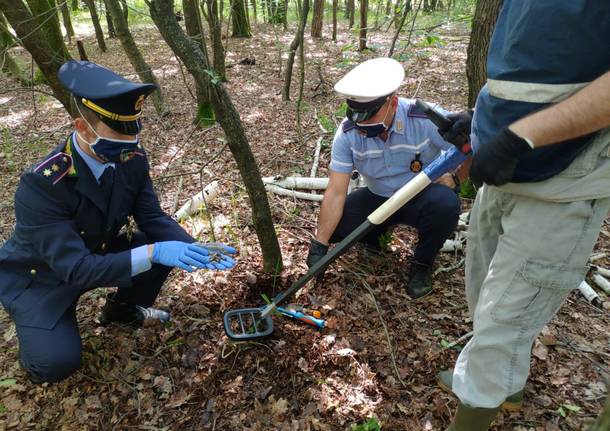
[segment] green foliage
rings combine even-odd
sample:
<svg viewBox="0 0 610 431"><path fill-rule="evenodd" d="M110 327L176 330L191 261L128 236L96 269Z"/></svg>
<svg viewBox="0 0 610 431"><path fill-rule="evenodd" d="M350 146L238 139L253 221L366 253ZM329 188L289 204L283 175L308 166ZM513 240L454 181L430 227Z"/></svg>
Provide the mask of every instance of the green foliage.
<svg viewBox="0 0 610 431"><path fill-rule="evenodd" d="M360 424L352 425L351 430L352 431L381 431L381 427L375 418L371 418Z"/></svg>
<svg viewBox="0 0 610 431"><path fill-rule="evenodd" d="M216 70L212 69L204 69L204 71L210 78L212 84L215 85L222 83L222 78L218 72Z"/></svg>
<svg viewBox="0 0 610 431"><path fill-rule="evenodd" d="M35 72L34 73L33 85L47 84L47 80L46 78L40 69L36 68Z"/></svg>
<svg viewBox="0 0 610 431"><path fill-rule="evenodd" d="M471 199L474 199L476 196L476 190L470 179L467 179L460 184L460 197Z"/></svg>
<svg viewBox="0 0 610 431"><path fill-rule="evenodd" d="M6 409L5 405L4 405L0 403L0 414L4 413L4 411L5 413L7 409Z"/></svg>
<svg viewBox="0 0 610 431"><path fill-rule="evenodd" d="M212 105L208 102L200 105L198 107L196 119L200 127L209 127L215 125L215 113Z"/></svg>
<svg viewBox="0 0 610 431"><path fill-rule="evenodd" d="M336 127L334 122L327 116L323 113L322 112L318 112L318 114L317 118L319 122L325 130L327 130L330 134L334 135L336 130Z"/></svg>
<svg viewBox="0 0 610 431"><path fill-rule="evenodd" d="M581 408L575 405L567 403L562 403L564 404L561 404L557 410L557 411L561 416L565 418L569 413L570 412L578 412L582 409Z"/></svg>
<svg viewBox="0 0 610 431"><path fill-rule="evenodd" d="M342 102L335 112L335 117L338 118L342 119L346 116L347 106L346 102Z"/></svg>
<svg viewBox="0 0 610 431"><path fill-rule="evenodd" d="M0 380L0 387L7 387L16 384L16 380L11 378L7 379Z"/></svg>
<svg viewBox="0 0 610 431"><path fill-rule="evenodd" d="M441 47L446 44L441 38L438 34L430 32L422 32L423 39L416 45L419 47Z"/></svg>
<svg viewBox="0 0 610 431"><path fill-rule="evenodd" d="M386 250L391 242L394 240L394 236L392 232L393 231L388 231L378 236L378 241L379 245L382 250Z"/></svg>

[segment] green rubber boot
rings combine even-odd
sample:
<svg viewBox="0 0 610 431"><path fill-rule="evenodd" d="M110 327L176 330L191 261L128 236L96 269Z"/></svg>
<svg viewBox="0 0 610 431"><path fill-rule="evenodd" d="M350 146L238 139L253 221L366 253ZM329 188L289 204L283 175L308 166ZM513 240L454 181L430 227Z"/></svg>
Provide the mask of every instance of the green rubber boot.
<svg viewBox="0 0 610 431"><path fill-rule="evenodd" d="M458 407L453 420L446 431L487 431L500 409L500 407L490 409L488 408L479 408L469 407L458 401Z"/></svg>
<svg viewBox="0 0 610 431"><path fill-rule="evenodd" d="M500 407L504 410L511 411L517 411L521 409L523 401L524 393L523 389L522 390L510 396L504 401ZM452 390L453 369L449 369L440 372L437 376L437 382L440 388L449 393L455 395Z"/></svg>

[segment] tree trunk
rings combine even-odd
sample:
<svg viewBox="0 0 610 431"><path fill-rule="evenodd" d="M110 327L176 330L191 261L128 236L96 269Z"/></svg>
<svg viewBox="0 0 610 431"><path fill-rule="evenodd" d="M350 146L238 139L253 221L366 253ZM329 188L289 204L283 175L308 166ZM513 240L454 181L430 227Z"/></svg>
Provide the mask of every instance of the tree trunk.
<svg viewBox="0 0 610 431"><path fill-rule="evenodd" d="M205 38L203 32L203 26L200 15L197 0L182 0L183 9L185 21L185 26L187 34L199 47L204 55L207 63L209 64L209 58L207 52L207 47L205 44ZM208 127L215 124L215 117L214 110L211 103L206 85L199 82L195 81L198 108L196 114L195 123L203 127Z"/></svg>
<svg viewBox="0 0 610 431"><path fill-rule="evenodd" d="M125 22L127 22L128 24L129 10L127 3L127 0L120 0L122 6L123 14Z"/></svg>
<svg viewBox="0 0 610 431"><path fill-rule="evenodd" d="M69 43L71 43L71 39L75 36L75 34L71 19L70 12L67 2L63 0L59 0L62 2L61 6L61 10L63 21L64 26L68 37Z"/></svg>
<svg viewBox="0 0 610 431"><path fill-rule="evenodd" d="M313 9L313 14L311 24L311 36L314 38L321 38L322 36L323 17L324 13L324 8L325 0L314 0Z"/></svg>
<svg viewBox="0 0 610 431"><path fill-rule="evenodd" d="M251 4L252 8L254 22L256 25L257 21L257 9L256 0L251 0Z"/></svg>
<svg viewBox="0 0 610 431"><path fill-rule="evenodd" d="M359 42L359 50L362 51L367 48L367 28L368 6L368 0L360 0L361 7L360 10L360 19Z"/></svg>
<svg viewBox="0 0 610 431"><path fill-rule="evenodd" d="M502 5L502 0L488 0L484 1L478 1L476 7L472 25L471 36L467 51L467 63L466 70L469 86L468 107L473 107L480 90L485 83L487 78L486 65L488 51L491 35L500 10Z"/></svg>
<svg viewBox="0 0 610 431"><path fill-rule="evenodd" d="M206 14L209 26L213 53L213 68L223 81L226 81L225 52L222 42L222 32L221 23L217 0L206 0L207 10L207 14Z"/></svg>
<svg viewBox="0 0 610 431"><path fill-rule="evenodd" d="M59 15L57 12L57 6L54 0L27 0L31 12L34 18L38 23L40 27L45 33L48 44L54 52L65 58L70 56L64 42L59 22Z"/></svg>
<svg viewBox="0 0 610 431"><path fill-rule="evenodd" d="M282 99L286 101L290 100L290 90L294 60L297 49L304 40L304 32L307 20L309 9L309 0L303 0L299 24L294 38L290 45L290 49L286 65L286 69L282 94Z"/></svg>
<svg viewBox="0 0 610 431"><path fill-rule="evenodd" d="M71 10L75 12L79 10L80 0L71 0Z"/></svg>
<svg viewBox="0 0 610 431"><path fill-rule="evenodd" d="M332 7L332 17L333 25L332 40L335 41L337 40L337 14L338 0L333 0Z"/></svg>
<svg viewBox="0 0 610 431"><path fill-rule="evenodd" d="M106 52L107 48L104 40L104 36L95 5L94 0L83 0L89 9L93 24L94 25L95 33L99 48L102 52Z"/></svg>
<svg viewBox="0 0 610 431"><path fill-rule="evenodd" d="M109 9L107 0L104 0L105 12L105 16L107 24L108 30L108 37L110 38L114 38L116 37L116 33L114 25ZM122 11L121 9L121 13L122 15Z"/></svg>
<svg viewBox="0 0 610 431"><path fill-rule="evenodd" d="M2 65L2 72L14 78L24 85L28 84L27 80L19 65L16 61L10 54L9 49L15 42L13 37L8 28L8 24L6 23L4 15L0 12L0 62Z"/></svg>
<svg viewBox="0 0 610 431"><path fill-rule="evenodd" d="M207 85L218 120L225 133L228 145L237 163L243 181L249 196L252 209L252 219L261 247L263 258L263 268L265 272L278 274L282 267L282 257L272 220L269 204L259 170L251 150L240 118L223 84L218 80L213 79L207 71L209 66L202 52L194 42L188 39L181 28L173 17L173 0L148 0L151 16L166 42L183 62L195 80Z"/></svg>
<svg viewBox="0 0 610 431"><path fill-rule="evenodd" d="M348 9L349 29L353 28L355 19L355 0L348 0L348 5L347 3Z"/></svg>
<svg viewBox="0 0 610 431"><path fill-rule="evenodd" d="M159 116L164 116L169 112L159 85L150 67L146 62L142 54L138 48L128 28L127 22L125 22L122 10L118 0L105 0L118 37L125 52L133 68L137 73L141 81L155 84L159 88L151 94L152 101Z"/></svg>
<svg viewBox="0 0 610 431"><path fill-rule="evenodd" d="M251 37L251 32L247 20L246 12L243 0L231 0L232 29L232 37Z"/></svg>
<svg viewBox="0 0 610 431"><path fill-rule="evenodd" d="M22 0L0 0L0 10L4 13L6 17L25 47L30 53L45 77L51 88L55 96L63 105L71 115L70 93L62 86L57 77L57 72L63 63L71 59L64 45L62 50L57 51L52 48L50 44L50 37L34 17Z"/></svg>

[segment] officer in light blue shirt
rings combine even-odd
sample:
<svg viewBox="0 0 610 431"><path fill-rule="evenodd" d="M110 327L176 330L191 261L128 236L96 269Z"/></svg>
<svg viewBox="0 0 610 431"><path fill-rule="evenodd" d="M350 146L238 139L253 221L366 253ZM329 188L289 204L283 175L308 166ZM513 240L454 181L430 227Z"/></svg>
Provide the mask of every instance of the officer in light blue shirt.
<svg viewBox="0 0 610 431"><path fill-rule="evenodd" d="M335 135L332 148L329 184L322 203L316 238L311 241L308 262L309 267L327 253L329 243L338 242L351 233L371 213L444 151L453 146L439 134L435 125L416 109L415 101L398 97L395 93L405 77L403 68L397 61L387 58L379 58L364 62L352 70L336 84L335 90L347 99L347 115ZM438 252L447 238L455 229L460 211L460 201L457 193L459 181L455 173L449 173L427 188L362 240L366 248L375 251L380 250L380 236L397 224L412 226L418 230L419 240L411 264L406 291L413 299L428 295L432 290L431 267ZM470 118L469 113L453 114L445 112L455 122L445 138L458 133L469 134ZM350 177L355 169L365 179L366 187L347 194Z"/></svg>

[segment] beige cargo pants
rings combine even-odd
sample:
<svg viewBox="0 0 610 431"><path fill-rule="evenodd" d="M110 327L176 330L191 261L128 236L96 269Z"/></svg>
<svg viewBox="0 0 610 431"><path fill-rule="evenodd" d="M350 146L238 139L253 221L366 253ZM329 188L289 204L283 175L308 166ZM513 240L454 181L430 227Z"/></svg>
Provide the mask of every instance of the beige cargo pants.
<svg viewBox="0 0 610 431"><path fill-rule="evenodd" d="M570 202L550 202L506 192L492 186L484 186L479 192L471 214L466 255L466 292L469 310L473 320L474 335L459 355L453 377L453 390L462 402L470 406L490 408L497 407L509 396L523 389L529 373L531 348L535 338L557 312L572 289L577 288L585 274L585 266L594 246L602 224L610 208L610 198L593 199ZM610 177L607 185L610 190Z"/></svg>

